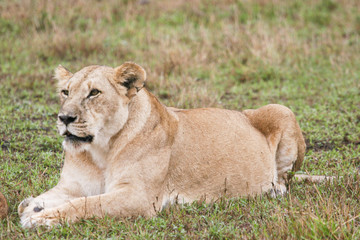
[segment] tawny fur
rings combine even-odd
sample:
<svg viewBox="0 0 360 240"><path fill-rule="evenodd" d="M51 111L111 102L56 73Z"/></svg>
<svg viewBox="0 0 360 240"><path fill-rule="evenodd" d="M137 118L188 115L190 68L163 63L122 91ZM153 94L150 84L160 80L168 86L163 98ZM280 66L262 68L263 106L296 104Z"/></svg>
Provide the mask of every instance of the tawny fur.
<svg viewBox="0 0 360 240"><path fill-rule="evenodd" d="M5 218L7 216L8 212L8 207L6 199L2 193L0 193L0 219Z"/></svg>
<svg viewBox="0 0 360 240"><path fill-rule="evenodd" d="M59 133L65 136L68 132L79 137L93 136L93 142L80 142L64 141L65 160L58 185L37 197L24 200L18 208L23 227L58 224L63 220L71 222L93 217L153 216L169 204L191 202L195 200L213 201L224 195L232 197L261 194L265 192L282 193L286 191L285 183L288 171L299 169L304 156L305 144L300 128L291 110L281 105L270 105L254 110L247 110L243 112L210 108L186 110L167 107L161 104L155 96L143 88L146 74L143 68L134 63L126 63L115 69L103 66L89 66L74 74L59 66L55 73L59 81L61 105L59 116L71 116L77 119L66 126L62 121L58 120ZM95 88L100 92L94 96L88 94Z"/></svg>

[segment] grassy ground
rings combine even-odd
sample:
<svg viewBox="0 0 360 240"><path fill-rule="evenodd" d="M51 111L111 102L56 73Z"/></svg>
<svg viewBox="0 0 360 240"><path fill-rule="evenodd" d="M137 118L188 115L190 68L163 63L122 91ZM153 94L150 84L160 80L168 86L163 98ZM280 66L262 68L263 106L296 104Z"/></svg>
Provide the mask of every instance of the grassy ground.
<svg viewBox="0 0 360 240"><path fill-rule="evenodd" d="M8 198L10 213L7 219L0 221L0 238L138 238L212 238L329 239L360 239L360 187L359 183L360 149L360 2L356 0L264 0L248 1L226 0L127 1L36 1L24 0L20 1L0 1L0 191ZM196 203L182 207L176 206L160 213L158 217L151 219L138 218L117 220L109 219L84 221L78 224L51 229L23 230L20 226L16 209L19 202L29 195L38 195L56 184L62 164L61 138L57 135L55 126L58 104L54 80L52 78L53 69L60 63L74 72L89 64L117 66L130 59L144 66L148 73L147 87L167 105L185 108L204 106L237 109L253 108L270 103L284 104L294 111L307 140L307 152L302 171L308 173L341 176L336 182L315 185L307 183L292 183L287 196L274 199L265 196L226 200L222 199L211 205Z"/></svg>

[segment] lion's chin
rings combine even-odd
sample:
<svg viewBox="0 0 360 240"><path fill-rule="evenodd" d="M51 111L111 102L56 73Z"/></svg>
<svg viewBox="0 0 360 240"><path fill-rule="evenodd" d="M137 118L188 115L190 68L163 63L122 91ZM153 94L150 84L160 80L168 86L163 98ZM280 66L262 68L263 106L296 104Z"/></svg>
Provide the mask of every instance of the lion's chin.
<svg viewBox="0 0 360 240"><path fill-rule="evenodd" d="M82 152L86 150L91 143L90 142L80 141L74 141L65 139L62 144L63 148L65 151L74 152Z"/></svg>

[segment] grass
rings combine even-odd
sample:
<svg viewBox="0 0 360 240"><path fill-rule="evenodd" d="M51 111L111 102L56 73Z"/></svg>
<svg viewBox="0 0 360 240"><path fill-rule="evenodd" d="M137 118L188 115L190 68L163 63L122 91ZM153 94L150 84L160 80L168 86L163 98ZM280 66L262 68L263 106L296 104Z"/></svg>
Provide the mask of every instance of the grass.
<svg viewBox="0 0 360 240"><path fill-rule="evenodd" d="M212 0L146 1L63 1L59 2L22 0L18 1L0 1L0 191L7 197L10 208L9 216L0 222L0 239L39 238L188 238L294 239L360 239L360 175L360 57L360 19L358 14L360 3L356 0L296 0L216 1ZM62 164L61 138L56 133L55 121L59 107L56 92L56 84L52 78L53 70L60 63L74 72L89 64L117 66L130 59L144 66L148 73L147 87L166 105L183 108L202 107L216 107L234 109L254 108L270 103L284 104L294 110L307 141L307 151L302 171L311 174L333 175L342 177L333 182L315 185L308 183L291 183L288 196L273 199L265 195L253 198L221 199L212 204L195 203L183 206L173 206L152 219L136 218L91 220L52 229L25 230L20 227L16 207L25 197L38 195L57 184Z"/></svg>

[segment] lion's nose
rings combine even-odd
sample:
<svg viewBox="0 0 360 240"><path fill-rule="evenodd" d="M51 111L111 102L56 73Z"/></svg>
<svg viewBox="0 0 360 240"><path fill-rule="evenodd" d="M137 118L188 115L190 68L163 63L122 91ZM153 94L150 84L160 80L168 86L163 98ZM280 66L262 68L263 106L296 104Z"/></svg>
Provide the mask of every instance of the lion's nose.
<svg viewBox="0 0 360 240"><path fill-rule="evenodd" d="M66 125L67 125L75 121L77 117L76 116L64 115L60 115L58 116L61 121Z"/></svg>

